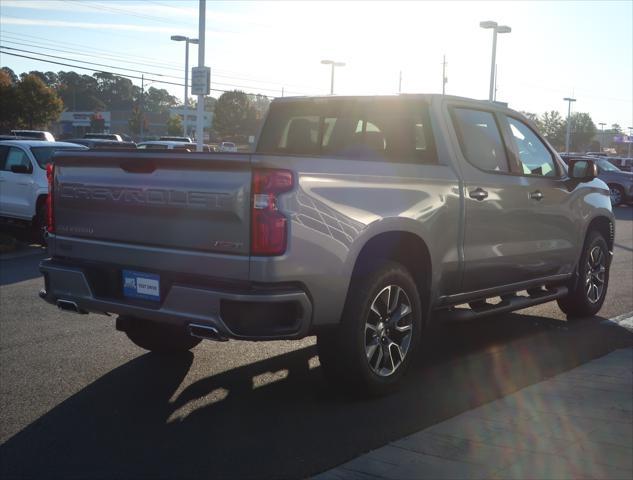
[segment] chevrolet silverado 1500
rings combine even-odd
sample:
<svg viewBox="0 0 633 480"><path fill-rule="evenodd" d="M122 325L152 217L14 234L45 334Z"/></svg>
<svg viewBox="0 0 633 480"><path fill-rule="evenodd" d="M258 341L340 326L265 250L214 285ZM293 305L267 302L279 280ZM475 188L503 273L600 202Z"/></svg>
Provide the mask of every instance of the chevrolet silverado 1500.
<svg viewBox="0 0 633 480"><path fill-rule="evenodd" d="M440 321L467 320L556 300L570 319L596 314L605 299L615 227L607 186L596 177L596 167L590 159L571 161L568 170L548 143L522 115L497 103L436 95L403 95L394 97L350 97L284 98L273 101L253 153L99 152L67 152L58 155L49 170L50 192L48 219L50 257L40 265L46 281L41 297L65 310L118 314L117 326L138 346L161 353L190 349L203 339L292 340L316 334L321 364L329 378L373 394L390 390L405 372L422 339Z"/></svg>

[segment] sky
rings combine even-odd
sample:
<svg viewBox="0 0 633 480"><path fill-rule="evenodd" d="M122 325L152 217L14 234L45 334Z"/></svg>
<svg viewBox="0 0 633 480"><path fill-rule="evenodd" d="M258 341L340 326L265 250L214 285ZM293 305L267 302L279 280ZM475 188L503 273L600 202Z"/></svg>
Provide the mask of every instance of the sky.
<svg viewBox="0 0 633 480"><path fill-rule="evenodd" d="M218 90L240 89L272 96L319 95L330 93L330 69L320 63L324 58L347 63L336 71L335 94L398 94L400 71L404 93L441 93L442 83L442 58L447 56L447 93L480 99L488 97L493 31L480 28L479 21L492 20L511 27L513 32L499 35L497 53L497 100L507 102L511 108L536 113L557 109L564 117L568 111L564 96L577 98L571 111L588 112L595 122L633 127L633 1L621 1L389 2L207 2L205 64L212 69L211 87ZM170 35L198 36L198 1L176 0L0 0L0 46L29 51L10 50L0 53L0 64L19 72L34 70L69 70L73 68L8 55L7 52L136 76L143 74L148 79L184 84L184 42L170 41ZM146 86L162 87L182 99L185 87L146 81ZM190 45L190 67L198 64L198 47ZM40 54L54 55L72 60L44 57ZM79 62L95 62L106 66L87 65Z"/></svg>

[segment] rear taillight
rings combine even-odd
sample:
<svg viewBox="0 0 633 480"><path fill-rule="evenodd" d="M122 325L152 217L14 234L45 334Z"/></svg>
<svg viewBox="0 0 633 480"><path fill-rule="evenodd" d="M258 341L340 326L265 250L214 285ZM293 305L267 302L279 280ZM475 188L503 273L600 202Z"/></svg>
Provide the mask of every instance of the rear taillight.
<svg viewBox="0 0 633 480"><path fill-rule="evenodd" d="M46 202L47 224L47 231L54 234L55 228L53 205L54 183L54 163L48 163L46 168L46 172L48 183L48 194Z"/></svg>
<svg viewBox="0 0 633 480"><path fill-rule="evenodd" d="M253 173L251 190L252 194L251 207L251 255L268 256L280 255L285 252L287 244L287 218L278 210L277 201L277 195L289 191L293 188L293 175L291 171L278 169L254 169Z"/></svg>

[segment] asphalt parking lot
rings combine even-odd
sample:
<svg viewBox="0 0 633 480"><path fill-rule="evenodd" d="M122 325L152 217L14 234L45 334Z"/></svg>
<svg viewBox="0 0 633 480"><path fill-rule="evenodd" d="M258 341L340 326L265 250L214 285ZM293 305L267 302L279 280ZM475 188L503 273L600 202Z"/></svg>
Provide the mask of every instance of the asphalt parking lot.
<svg viewBox="0 0 633 480"><path fill-rule="evenodd" d="M0 477L128 478L132 477L301 478L329 469L362 453L621 348L633 345L633 334L604 320L633 310L633 208L617 208L616 245L608 296L599 317L568 324L554 302L474 323L449 325L442 329L437 340L419 358L400 391L388 397L368 400L351 399L330 388L321 375L313 337L299 342L246 343L234 341L226 343L204 342L191 352L168 361L143 352L114 329L114 318L65 314L40 300L36 294L43 284L37 269L42 253L0 260Z"/></svg>

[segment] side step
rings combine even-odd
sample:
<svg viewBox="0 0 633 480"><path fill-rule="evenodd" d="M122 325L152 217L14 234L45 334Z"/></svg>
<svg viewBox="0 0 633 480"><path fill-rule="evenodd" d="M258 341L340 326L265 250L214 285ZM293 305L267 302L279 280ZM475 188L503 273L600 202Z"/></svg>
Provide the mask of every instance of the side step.
<svg viewBox="0 0 633 480"><path fill-rule="evenodd" d="M489 304L485 303L479 307L473 308L454 307L437 311L433 313L434 317L439 321L464 322L478 319L484 317L513 311L544 303L566 296L569 289L565 286L558 286L545 290L535 291L531 291L529 296L522 296L514 295L502 296L502 301L496 304Z"/></svg>

